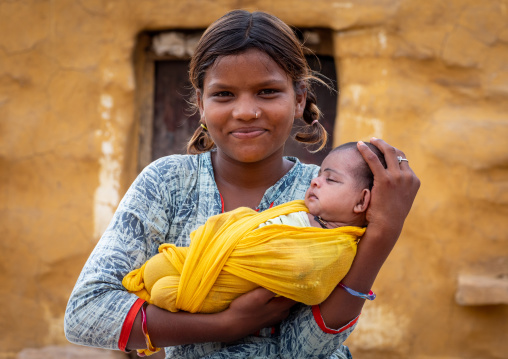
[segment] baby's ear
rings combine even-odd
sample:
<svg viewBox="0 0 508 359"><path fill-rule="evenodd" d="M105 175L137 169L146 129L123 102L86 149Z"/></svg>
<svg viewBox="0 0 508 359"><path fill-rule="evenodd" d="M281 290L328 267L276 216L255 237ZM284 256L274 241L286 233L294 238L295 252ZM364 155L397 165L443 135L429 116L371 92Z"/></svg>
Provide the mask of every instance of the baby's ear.
<svg viewBox="0 0 508 359"><path fill-rule="evenodd" d="M363 189L361 195L361 196L358 202L355 206L353 210L354 213L361 213L365 212L368 208L369 204L370 204L371 192L369 189Z"/></svg>

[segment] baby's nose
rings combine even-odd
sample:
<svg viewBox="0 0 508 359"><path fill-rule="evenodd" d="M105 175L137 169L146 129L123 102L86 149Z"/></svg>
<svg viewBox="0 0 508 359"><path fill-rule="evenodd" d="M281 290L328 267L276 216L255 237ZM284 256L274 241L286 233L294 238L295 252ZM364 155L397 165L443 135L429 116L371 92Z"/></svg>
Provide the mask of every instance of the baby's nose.
<svg viewBox="0 0 508 359"><path fill-rule="evenodd" d="M320 185L319 177L317 177L311 180L311 186L317 187L321 186Z"/></svg>

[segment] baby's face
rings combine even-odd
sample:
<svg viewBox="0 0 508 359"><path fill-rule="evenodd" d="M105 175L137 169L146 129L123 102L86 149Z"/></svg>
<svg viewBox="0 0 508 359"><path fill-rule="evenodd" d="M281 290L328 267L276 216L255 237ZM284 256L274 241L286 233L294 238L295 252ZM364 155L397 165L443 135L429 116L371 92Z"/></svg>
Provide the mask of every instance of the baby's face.
<svg viewBox="0 0 508 359"><path fill-rule="evenodd" d="M354 170L363 160L358 152L354 150L342 150L330 153L323 161L318 177L313 179L305 197L305 203L311 214L320 216L324 220L330 222L339 222L348 225L354 221L355 217L353 210L355 205L362 199L362 189L354 175Z"/></svg>

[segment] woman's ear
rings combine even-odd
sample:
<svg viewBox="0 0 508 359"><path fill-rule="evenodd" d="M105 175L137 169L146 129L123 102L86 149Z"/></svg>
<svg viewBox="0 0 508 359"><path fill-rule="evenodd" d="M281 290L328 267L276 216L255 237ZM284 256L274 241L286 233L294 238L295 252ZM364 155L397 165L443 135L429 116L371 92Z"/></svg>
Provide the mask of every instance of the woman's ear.
<svg viewBox="0 0 508 359"><path fill-rule="evenodd" d="M295 114L294 118L296 119L304 117L303 116L304 110L306 105L307 89L305 82L301 81L300 80L295 87L295 95L296 99Z"/></svg>
<svg viewBox="0 0 508 359"><path fill-rule="evenodd" d="M198 105L199 113L200 111L200 116L203 117L204 112L202 96L202 91L198 89L197 91L196 89L196 100Z"/></svg>
<svg viewBox="0 0 508 359"><path fill-rule="evenodd" d="M369 204L370 204L371 192L369 189L363 189L361 195L360 199L356 205L355 206L353 210L354 213L361 213L365 212L368 208Z"/></svg>

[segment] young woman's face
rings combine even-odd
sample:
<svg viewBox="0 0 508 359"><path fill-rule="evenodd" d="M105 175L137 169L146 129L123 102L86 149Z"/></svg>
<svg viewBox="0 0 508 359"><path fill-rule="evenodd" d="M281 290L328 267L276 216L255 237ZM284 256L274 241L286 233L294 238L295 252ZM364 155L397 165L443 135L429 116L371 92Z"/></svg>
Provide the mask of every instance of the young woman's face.
<svg viewBox="0 0 508 359"><path fill-rule="evenodd" d="M251 49L237 55L232 55L221 57L207 70L204 80L203 90L198 92L198 102L201 115L216 146L218 155L226 157L230 160L247 163L258 162L274 156L282 156L284 144L290 134L293 125L294 119L302 116L305 105L305 90L295 92L292 80L268 55L258 49Z"/></svg>

